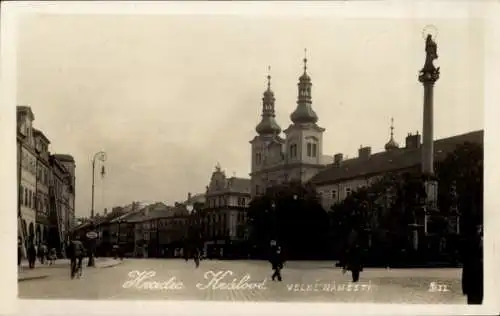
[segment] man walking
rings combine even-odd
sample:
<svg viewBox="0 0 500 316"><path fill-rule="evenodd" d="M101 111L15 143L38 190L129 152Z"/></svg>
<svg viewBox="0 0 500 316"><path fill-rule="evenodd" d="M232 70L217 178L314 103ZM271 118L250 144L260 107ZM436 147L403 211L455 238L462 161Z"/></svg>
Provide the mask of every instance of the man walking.
<svg viewBox="0 0 500 316"><path fill-rule="evenodd" d="M362 266L362 262L361 255L362 257L362 252L361 248L358 243L355 243L348 249L347 254L347 260L346 265L344 269L346 270L350 270L352 274L352 281L354 282L358 282L359 280L360 273L363 269Z"/></svg>
<svg viewBox="0 0 500 316"><path fill-rule="evenodd" d="M29 267L30 269L34 269L35 267L36 258L37 254L37 250L32 240L29 244L28 249L28 257Z"/></svg>
<svg viewBox="0 0 500 316"><path fill-rule="evenodd" d="M478 305L482 304L483 298L483 288L484 284L483 277L483 236L482 225L478 225L475 233L466 240L463 256L462 286L463 294L467 296L467 303L473 305Z"/></svg>
<svg viewBox="0 0 500 316"><path fill-rule="evenodd" d="M272 267L272 269L274 272L272 276L272 280L275 281L276 277L280 282L282 281L281 270L283 267L284 260L281 252L281 248L278 246L273 252L271 256L270 260Z"/></svg>

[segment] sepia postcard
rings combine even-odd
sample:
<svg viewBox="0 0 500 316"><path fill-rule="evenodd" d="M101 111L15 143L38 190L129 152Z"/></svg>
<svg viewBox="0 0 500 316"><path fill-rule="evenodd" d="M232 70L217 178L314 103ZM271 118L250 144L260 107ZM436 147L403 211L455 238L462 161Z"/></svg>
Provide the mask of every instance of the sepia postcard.
<svg viewBox="0 0 500 316"><path fill-rule="evenodd" d="M1 127L5 161L2 159L3 246L9 250L3 263L2 305L6 313L23 315L68 314L238 314L275 313L288 315L399 314L424 315L499 314L498 280L498 202L497 131L499 112L494 73L498 71L493 25L499 5L488 2L376 2L370 1L292 2L166 2L129 2L34 2L2 3L2 96Z"/></svg>

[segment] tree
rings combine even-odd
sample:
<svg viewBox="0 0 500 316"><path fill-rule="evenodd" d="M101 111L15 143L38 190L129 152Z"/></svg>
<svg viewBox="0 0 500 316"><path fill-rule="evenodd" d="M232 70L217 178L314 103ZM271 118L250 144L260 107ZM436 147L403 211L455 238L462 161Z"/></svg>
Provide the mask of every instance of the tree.
<svg viewBox="0 0 500 316"><path fill-rule="evenodd" d="M473 230L475 226L483 223L483 172L484 168L483 163L483 145L474 143L465 143L458 146L441 162L437 165L437 173L439 180L438 198L440 211L447 212L452 207L453 199L451 192L455 189L456 193L456 202L458 209L462 214L461 227L463 232Z"/></svg>
<svg viewBox="0 0 500 316"><path fill-rule="evenodd" d="M265 194L252 200L248 211L249 225L251 229L251 239L254 245L263 250L268 249L271 240L275 240L283 247L289 258L315 258L320 257L326 253L324 245L327 237L328 227L328 216L321 206L314 187L297 183L292 183L285 185L270 187Z"/></svg>

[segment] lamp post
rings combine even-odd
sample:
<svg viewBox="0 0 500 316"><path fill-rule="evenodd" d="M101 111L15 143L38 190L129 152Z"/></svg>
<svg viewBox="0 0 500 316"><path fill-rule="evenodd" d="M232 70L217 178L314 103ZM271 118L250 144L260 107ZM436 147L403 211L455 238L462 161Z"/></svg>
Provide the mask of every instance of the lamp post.
<svg viewBox="0 0 500 316"><path fill-rule="evenodd" d="M94 218L94 203L95 183L95 170L96 160L100 160L103 163L106 161L106 154L104 151L100 151L96 153L95 153L92 160L92 199L91 218ZM104 165L102 167L101 173L103 177L105 173Z"/></svg>

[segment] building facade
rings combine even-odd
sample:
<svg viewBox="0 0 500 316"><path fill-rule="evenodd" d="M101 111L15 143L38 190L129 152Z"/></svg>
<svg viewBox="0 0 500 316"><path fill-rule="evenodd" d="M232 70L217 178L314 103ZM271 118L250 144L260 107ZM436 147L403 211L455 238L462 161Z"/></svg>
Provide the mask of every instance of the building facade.
<svg viewBox="0 0 500 316"><path fill-rule="evenodd" d="M304 58L304 73L299 77L297 106L290 116L292 123L284 132L285 138L280 137L281 129L276 120L274 93L271 89L270 76L268 76L268 86L263 95L262 103L262 119L256 127L257 135L250 141L251 147L251 196L264 194L267 188L278 184L287 183L291 181L305 183L332 161L330 156L323 155L323 134L325 130L317 124L319 118L312 107L312 82L310 77L307 73L307 59Z"/></svg>
<svg viewBox="0 0 500 316"><path fill-rule="evenodd" d="M36 194L35 199L36 221L35 235L36 237L36 243L47 243L49 234L50 224L50 199L49 195L50 175L51 168L50 167L50 154L49 149L50 141L42 132L36 129L33 129L34 133L33 132L35 143L35 151L37 159L36 165L37 169L36 177Z"/></svg>
<svg viewBox="0 0 500 316"><path fill-rule="evenodd" d="M19 152L18 168L20 169L19 182L19 211L18 215L21 223L21 236L25 247L32 242L36 242L35 237L36 215L35 205L36 187L36 174L37 156L34 147L35 147L33 125L35 117L30 107L20 105L17 109L17 136Z"/></svg>
<svg viewBox="0 0 500 316"><path fill-rule="evenodd" d="M206 255L210 257L225 257L238 256L237 251L241 243L244 242L246 222L247 221L246 212L251 199L251 183L250 179L234 177L226 177L225 173L218 164L211 176L209 185L206 187L205 200L205 204L201 210L197 210L195 222L200 227L203 243L203 250Z"/></svg>
<svg viewBox="0 0 500 316"><path fill-rule="evenodd" d="M49 149L50 141L41 131L34 128L35 117L30 106L17 106L17 115L18 180L19 184L18 203L18 235L22 240L25 247L30 243L38 244L45 243L49 246L61 250L61 244L64 240L63 235L72 228L74 220L74 175L75 169L74 160L70 155L65 155L66 161L71 160L73 168L66 168L63 162L59 161L56 155L51 155Z"/></svg>

